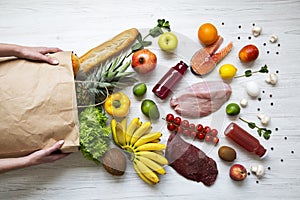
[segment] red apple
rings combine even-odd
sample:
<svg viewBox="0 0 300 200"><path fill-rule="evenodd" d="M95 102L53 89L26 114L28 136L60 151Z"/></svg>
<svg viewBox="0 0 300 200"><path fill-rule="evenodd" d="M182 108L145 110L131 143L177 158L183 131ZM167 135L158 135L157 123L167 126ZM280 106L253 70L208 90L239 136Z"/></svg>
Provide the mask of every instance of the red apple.
<svg viewBox="0 0 300 200"><path fill-rule="evenodd" d="M157 58L155 54L149 50L147 49L143 49L136 51L132 56L132 62L131 64L133 69L137 72L143 74L145 74L155 69L157 62Z"/></svg>
<svg viewBox="0 0 300 200"><path fill-rule="evenodd" d="M245 167L243 165L239 164L235 164L231 166L229 175L230 175L231 178L236 181L240 181L244 180L247 176L247 171Z"/></svg>

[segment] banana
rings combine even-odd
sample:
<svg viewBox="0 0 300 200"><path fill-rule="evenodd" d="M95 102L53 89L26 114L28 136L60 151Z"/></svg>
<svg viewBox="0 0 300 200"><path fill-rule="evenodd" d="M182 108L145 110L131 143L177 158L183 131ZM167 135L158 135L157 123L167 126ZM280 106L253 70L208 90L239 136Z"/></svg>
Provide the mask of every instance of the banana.
<svg viewBox="0 0 300 200"><path fill-rule="evenodd" d="M160 165L154 161L150 159L143 156L137 156L134 158L140 161L152 170L158 173L159 174L166 174L166 172L164 168Z"/></svg>
<svg viewBox="0 0 300 200"><path fill-rule="evenodd" d="M134 149L135 152L146 151L158 151L166 149L166 145L165 144L157 143L148 143L144 144Z"/></svg>
<svg viewBox="0 0 300 200"><path fill-rule="evenodd" d="M126 117L122 119L121 124L122 128L125 134L127 130L127 118Z"/></svg>
<svg viewBox="0 0 300 200"><path fill-rule="evenodd" d="M148 121L144 123L133 133L133 134L131 138L130 145L136 144L134 143L142 136L146 134L152 130L151 123L152 122Z"/></svg>
<svg viewBox="0 0 300 200"><path fill-rule="evenodd" d="M111 122L111 126L113 139L116 145L120 146L120 145L117 138L117 130L116 132L117 121L114 119L112 119Z"/></svg>
<svg viewBox="0 0 300 200"><path fill-rule="evenodd" d="M156 139L150 142L153 143L159 143L161 141L158 137L158 139Z"/></svg>
<svg viewBox="0 0 300 200"><path fill-rule="evenodd" d="M116 135L118 142L121 147L125 145L125 133L123 129L122 124L117 122L116 127Z"/></svg>
<svg viewBox="0 0 300 200"><path fill-rule="evenodd" d="M133 134L141 125L142 124L139 118L137 117L133 119L129 124L126 131L126 143L128 146L131 140L131 138Z"/></svg>
<svg viewBox="0 0 300 200"><path fill-rule="evenodd" d="M141 174L151 181L151 182L156 183L160 182L159 181L159 178L157 174L148 167L142 162L136 159L135 158L134 163L139 171L140 173Z"/></svg>
<svg viewBox="0 0 300 200"><path fill-rule="evenodd" d="M134 162L133 161L133 166L136 172L142 180L150 185L154 185L157 183L155 183L150 180L145 176L141 172L138 168L136 163Z"/></svg>
<svg viewBox="0 0 300 200"><path fill-rule="evenodd" d="M137 153L136 152L136 156L142 156L150 159L162 165L168 165L168 160L162 155L155 152L149 151L141 151Z"/></svg>
<svg viewBox="0 0 300 200"><path fill-rule="evenodd" d="M133 147L137 147L149 142L151 142L151 141L159 139L162 135L162 133L160 132L154 132L144 135L137 140L133 145ZM158 141L159 143L159 140Z"/></svg>

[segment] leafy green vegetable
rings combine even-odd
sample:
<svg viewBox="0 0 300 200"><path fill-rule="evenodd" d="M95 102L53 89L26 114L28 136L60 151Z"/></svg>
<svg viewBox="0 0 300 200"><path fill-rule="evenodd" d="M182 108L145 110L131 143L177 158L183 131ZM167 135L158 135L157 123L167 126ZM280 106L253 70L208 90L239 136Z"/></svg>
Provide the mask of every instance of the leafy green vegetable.
<svg viewBox="0 0 300 200"><path fill-rule="evenodd" d="M264 65L264 66L260 68L261 69L257 71L247 70L245 71L243 75L233 77L236 78L245 77L249 77L253 75L255 73L268 73L269 71L267 65Z"/></svg>
<svg viewBox="0 0 300 200"><path fill-rule="evenodd" d="M110 126L106 126L107 117L103 111L99 108L92 107L88 107L81 112L79 116L80 134L80 149L84 157L95 162L97 164L99 164L101 160L103 154L108 150L110 142L110 138L111 130Z"/></svg>
<svg viewBox="0 0 300 200"><path fill-rule="evenodd" d="M253 129L257 128L257 132L260 137L262 136L265 137L263 138L267 140L269 139L272 132L271 130L264 128L259 127L253 122L249 122L240 117L239 119L248 124L249 128Z"/></svg>

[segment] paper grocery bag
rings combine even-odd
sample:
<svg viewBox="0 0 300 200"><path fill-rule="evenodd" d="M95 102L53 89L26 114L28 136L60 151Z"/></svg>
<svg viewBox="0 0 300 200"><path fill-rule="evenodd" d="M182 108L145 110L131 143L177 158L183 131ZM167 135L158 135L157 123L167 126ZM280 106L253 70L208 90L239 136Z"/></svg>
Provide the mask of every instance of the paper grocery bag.
<svg viewBox="0 0 300 200"><path fill-rule="evenodd" d="M79 130L74 79L71 57L71 52L59 52L49 55L59 60L59 65L52 65L45 63L13 58L2 60L0 62L0 158L24 156L38 150L52 146L57 141L63 139L65 142L61 150L64 153L78 151L79 143Z"/></svg>

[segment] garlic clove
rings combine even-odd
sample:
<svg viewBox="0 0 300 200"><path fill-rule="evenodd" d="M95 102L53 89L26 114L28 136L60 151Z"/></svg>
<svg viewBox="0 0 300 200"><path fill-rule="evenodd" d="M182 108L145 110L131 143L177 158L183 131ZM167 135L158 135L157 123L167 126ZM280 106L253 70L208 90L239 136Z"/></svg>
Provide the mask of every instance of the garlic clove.
<svg viewBox="0 0 300 200"><path fill-rule="evenodd" d="M240 105L243 107L246 107L248 104L248 100L246 98L242 98L240 101Z"/></svg>
<svg viewBox="0 0 300 200"><path fill-rule="evenodd" d="M278 36L273 34L273 36L272 34L269 41L272 43L276 43L278 40Z"/></svg>
<svg viewBox="0 0 300 200"><path fill-rule="evenodd" d="M259 36L262 30L262 28L258 26L254 26L252 30L252 34L256 37Z"/></svg>

